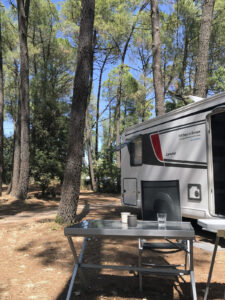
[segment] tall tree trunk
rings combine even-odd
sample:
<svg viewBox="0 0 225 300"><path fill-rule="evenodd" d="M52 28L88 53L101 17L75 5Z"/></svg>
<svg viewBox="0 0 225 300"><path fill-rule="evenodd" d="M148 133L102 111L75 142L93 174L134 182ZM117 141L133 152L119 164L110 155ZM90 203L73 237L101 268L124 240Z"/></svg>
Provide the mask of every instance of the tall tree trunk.
<svg viewBox="0 0 225 300"><path fill-rule="evenodd" d="M100 99L102 83L102 77L105 66L106 63L110 54L111 50L110 51L110 52L106 54L105 58L101 67L100 72L98 86L97 101L96 122L96 128L95 145L95 159L97 162L98 158L98 141L99 119L99 115Z"/></svg>
<svg viewBox="0 0 225 300"><path fill-rule="evenodd" d="M144 80L143 84L145 89L145 96L143 98L142 104L142 108L141 119L143 123L145 120L146 103L147 95L147 84L146 80L147 76L147 66L143 66L142 69L143 67Z"/></svg>
<svg viewBox="0 0 225 300"><path fill-rule="evenodd" d="M21 111L21 140L20 173L19 182L16 193L16 197L20 199L25 199L27 195L29 180L29 155L30 157L29 148L29 86L29 66L28 49L27 40L28 20L30 0L17 0L18 20L19 35L20 49L20 83Z"/></svg>
<svg viewBox="0 0 225 300"><path fill-rule="evenodd" d="M3 70L2 51L2 36L1 31L2 33L1 14L1 10L0 13L0 197L2 194L2 182L3 164L3 140L4 136L3 125L3 120L4 102L4 94L3 75Z"/></svg>
<svg viewBox="0 0 225 300"><path fill-rule="evenodd" d="M91 69L89 79L89 90L88 99L87 103L88 103L86 111L85 127L86 133L86 143L88 155L89 169L89 173L91 181L92 190L95 191L96 191L96 185L94 169L93 164L92 148L91 131L89 126L88 115L89 115L88 111L88 107L90 103L91 97L92 88L93 80L93 74L94 68L93 64L94 60L94 50L96 42L96 37L97 33L95 29L94 32L92 44L92 58L90 62L91 66Z"/></svg>
<svg viewBox="0 0 225 300"><path fill-rule="evenodd" d="M207 85L208 65L209 47L211 28L213 13L214 8L215 0L205 0L203 7L201 23L199 35L199 44L197 60L196 69L194 89L194 95L201 97L206 97L207 91Z"/></svg>
<svg viewBox="0 0 225 300"><path fill-rule="evenodd" d="M118 49L121 53L121 63L119 73L119 82L117 90L117 97L115 113L115 118L116 136L116 144L117 148L119 148L120 142L120 108L122 97L122 83L123 71L125 60L125 59L130 41L137 24L138 18L136 18L132 26L128 37L126 41L122 51ZM121 160L121 155L120 151L116 151L116 158L117 168L120 168ZM138 14L146 7L147 3L147 2L141 6L139 11Z"/></svg>
<svg viewBox="0 0 225 300"><path fill-rule="evenodd" d="M15 196L17 186L19 182L20 162L20 146L21 148L20 141L20 134L21 130L20 127L21 123L21 119L20 115L21 113L20 106L19 87L19 68L16 59L14 59L14 78L15 98L15 102L17 102L17 112L15 117L14 118L14 133L13 150L12 171L11 183L10 184L7 190L7 194L12 194L10 195ZM13 108L11 114L14 115L13 112Z"/></svg>
<svg viewBox="0 0 225 300"><path fill-rule="evenodd" d="M86 131L86 143L88 155L89 168L89 172L91 181L92 190L95 191L96 191L96 184L94 171L93 164L92 152L91 149L92 149L91 144L91 134L88 119L88 109L86 112L86 127L85 125Z"/></svg>
<svg viewBox="0 0 225 300"><path fill-rule="evenodd" d="M119 82L117 90L117 98L115 112L115 116L116 140L116 144L117 148L119 148L120 142L120 108L122 96L122 79L123 75L124 61L126 53L125 51L124 54L124 59L122 59L119 72ZM120 168L121 157L119 156L121 155L119 150L117 151L116 152L116 160L117 168Z"/></svg>
<svg viewBox="0 0 225 300"><path fill-rule="evenodd" d="M155 106L156 116L164 114L165 111L164 106L164 99L163 84L161 66L161 49L159 20L158 1L159 0L151 0L151 12L152 34L152 43L153 65L153 79L155 92L155 96L156 100Z"/></svg>
<svg viewBox="0 0 225 300"><path fill-rule="evenodd" d="M81 170L82 162L85 121L89 90L89 79L92 67L91 62L93 63L93 49L92 44L94 19L95 1L93 0L82 0L81 19L80 23L79 44L78 48L76 73L75 73L71 112L71 118L69 131L68 146L67 160L65 168L64 178L61 195L61 199L58 212L64 222L74 222L76 215L77 206L79 198Z"/></svg>
<svg viewBox="0 0 225 300"><path fill-rule="evenodd" d="M179 75L180 82L177 93L181 95L185 94L184 93L185 83L185 74L187 66L188 51L189 41L189 35L187 27L185 33L184 49L183 58L181 68Z"/></svg>
<svg viewBox="0 0 225 300"><path fill-rule="evenodd" d="M21 130L21 112L20 105L21 101L19 96L18 103L18 108L17 119L14 126L14 141L13 160L13 171L11 183L11 192L10 192L12 196L16 196L17 194L17 190L19 182L20 172L20 167L21 147L21 134L20 136Z"/></svg>
<svg viewBox="0 0 225 300"><path fill-rule="evenodd" d="M37 123L38 119L37 114L38 107L40 103L39 102L38 90L37 83L37 72L38 74L37 67L38 69L37 62L37 54L34 54L33 56L33 60L34 78L35 85L34 89L33 104L33 113L31 135L31 143L32 147L31 152L31 157L34 158L36 153L36 148L37 136L36 131ZM36 35L36 28L34 28L33 33L32 39L32 43L34 48L37 46L35 41Z"/></svg>

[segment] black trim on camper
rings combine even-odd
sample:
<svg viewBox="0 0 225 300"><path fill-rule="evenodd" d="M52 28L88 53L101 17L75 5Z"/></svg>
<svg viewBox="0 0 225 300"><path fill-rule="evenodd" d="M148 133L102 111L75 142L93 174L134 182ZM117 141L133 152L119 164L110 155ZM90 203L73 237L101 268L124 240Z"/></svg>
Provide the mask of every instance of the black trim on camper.
<svg viewBox="0 0 225 300"><path fill-rule="evenodd" d="M200 165L188 164L188 160L187 162L182 164L174 163L165 163L165 167L171 167L186 168L202 169L206 169L209 167L206 165Z"/></svg>

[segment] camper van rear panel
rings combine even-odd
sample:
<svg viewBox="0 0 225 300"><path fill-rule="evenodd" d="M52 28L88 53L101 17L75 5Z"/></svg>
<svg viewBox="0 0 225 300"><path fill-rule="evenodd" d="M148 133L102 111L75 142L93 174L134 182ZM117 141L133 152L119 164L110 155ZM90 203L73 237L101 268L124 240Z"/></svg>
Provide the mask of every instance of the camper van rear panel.
<svg viewBox="0 0 225 300"><path fill-rule="evenodd" d="M196 109L196 105L194 105L195 111L191 110L187 113L180 110L180 115L179 113L168 116L157 118L151 122L146 122L140 125L126 130L123 134L122 141L125 145L121 150L121 170L122 204L141 208L142 210L145 205L146 201L159 201L159 197L164 197L167 202L171 202L175 194L175 188L180 199L183 216L194 218L208 218L220 215L225 215L225 205L220 204L222 200L218 200L215 206L215 201L214 180L213 176L216 167L213 159L212 132L214 130L214 137L220 131L224 132L225 118L225 112L213 122L213 130L211 128L211 115L220 115L216 112L211 110L211 103L208 110L207 107ZM225 153L225 135L221 134L214 143L214 146L220 138L221 148L217 152ZM225 185L225 175L218 171L218 174L224 175L223 183L217 183L218 187ZM218 188L218 195L221 199L221 193ZM221 108L221 114L225 109ZM225 101L223 97L222 105ZM214 157L216 151L214 148Z"/></svg>

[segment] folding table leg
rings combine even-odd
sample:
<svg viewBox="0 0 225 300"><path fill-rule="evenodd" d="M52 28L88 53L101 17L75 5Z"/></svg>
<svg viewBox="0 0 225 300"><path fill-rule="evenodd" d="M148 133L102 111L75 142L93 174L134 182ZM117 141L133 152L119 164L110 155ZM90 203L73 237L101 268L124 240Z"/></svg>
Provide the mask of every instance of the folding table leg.
<svg viewBox="0 0 225 300"><path fill-rule="evenodd" d="M218 245L220 237L217 234L216 238L213 254L211 263L209 273L207 282L206 287L205 293L204 296L204 300L207 300L209 289L209 287L211 279L213 269L216 255Z"/></svg>
<svg viewBox="0 0 225 300"><path fill-rule="evenodd" d="M196 285L195 280L194 271L190 271L191 284L192 288L193 300L197 300L197 296Z"/></svg>
<svg viewBox="0 0 225 300"><path fill-rule="evenodd" d="M68 235L68 240L71 250L73 254L75 263L73 272L69 287L69 289L67 295L66 300L69 300L71 296L72 290L77 273L80 264L81 264L85 247L86 243L86 238L84 238L83 242L82 247L79 258L78 258L73 242L71 237L69 236ZM80 277L83 285L85 286L86 284L84 276L82 271L80 268L79 273Z"/></svg>
<svg viewBox="0 0 225 300"><path fill-rule="evenodd" d="M67 295L66 300L69 300L70 299L73 287L77 272L78 268L78 264L75 264L74 270L72 276L70 283L69 288Z"/></svg>
<svg viewBox="0 0 225 300"><path fill-rule="evenodd" d="M187 250L185 260L186 269L188 267L190 270L191 260L190 245L190 240L187 240L187 247L186 252ZM192 254L193 256L193 253Z"/></svg>
<svg viewBox="0 0 225 300"><path fill-rule="evenodd" d="M191 282L192 292L193 296L193 300L197 300L196 281L195 283L195 279L194 272L193 255L193 240L189 240L188 243L189 259L190 278Z"/></svg>
<svg viewBox="0 0 225 300"><path fill-rule="evenodd" d="M141 292L143 291L142 282L142 273L143 272L139 271L139 291ZM139 251L138 256L138 266L141 267L142 263L142 249L137 250Z"/></svg>

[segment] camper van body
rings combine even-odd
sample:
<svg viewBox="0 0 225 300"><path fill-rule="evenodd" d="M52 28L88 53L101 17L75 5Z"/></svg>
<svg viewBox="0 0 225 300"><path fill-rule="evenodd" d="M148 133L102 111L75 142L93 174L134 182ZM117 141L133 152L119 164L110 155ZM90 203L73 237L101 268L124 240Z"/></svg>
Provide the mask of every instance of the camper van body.
<svg viewBox="0 0 225 300"><path fill-rule="evenodd" d="M211 218L220 217L225 218L225 93L221 93L170 112L150 120L126 129L122 134L121 143L121 200L123 205L136 207L141 209L143 214L147 213L155 209L158 203L162 207L166 207L174 211L178 202L180 203L183 217L193 218Z"/></svg>

